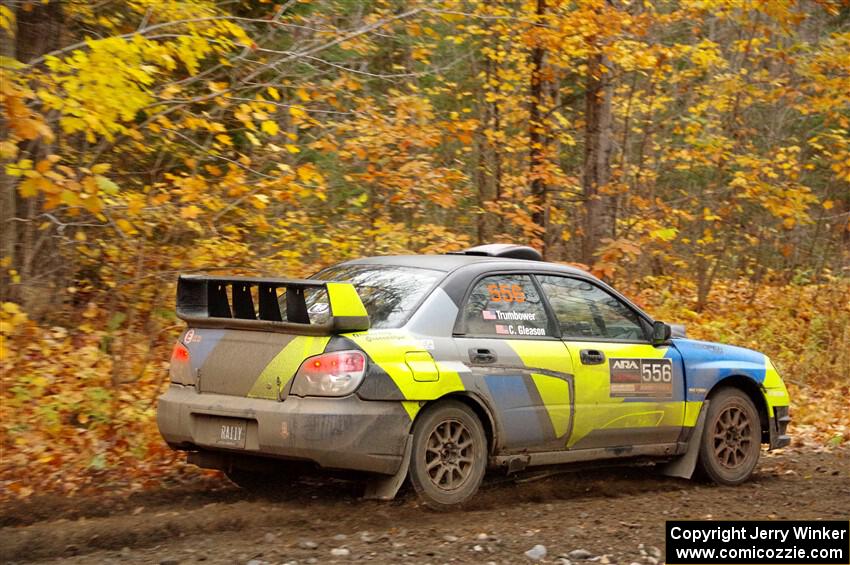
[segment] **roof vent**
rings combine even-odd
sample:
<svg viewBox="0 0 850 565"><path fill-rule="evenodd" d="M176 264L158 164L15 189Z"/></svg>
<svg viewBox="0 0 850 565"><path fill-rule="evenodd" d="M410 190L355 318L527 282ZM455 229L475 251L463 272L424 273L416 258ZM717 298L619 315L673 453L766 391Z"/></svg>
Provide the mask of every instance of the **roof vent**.
<svg viewBox="0 0 850 565"><path fill-rule="evenodd" d="M528 246L509 244L488 244L474 247L458 252L452 252L448 254L462 255L484 256L538 261L543 261L541 254L533 248Z"/></svg>

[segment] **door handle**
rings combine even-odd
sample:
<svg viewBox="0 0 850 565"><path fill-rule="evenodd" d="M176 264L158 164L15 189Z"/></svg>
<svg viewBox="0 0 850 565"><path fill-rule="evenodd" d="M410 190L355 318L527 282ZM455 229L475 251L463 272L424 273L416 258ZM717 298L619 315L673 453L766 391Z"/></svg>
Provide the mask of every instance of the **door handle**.
<svg viewBox="0 0 850 565"><path fill-rule="evenodd" d="M488 364L495 363L497 359L496 354L489 349L485 348L469 348L469 356L472 363L477 364Z"/></svg>
<svg viewBox="0 0 850 565"><path fill-rule="evenodd" d="M580 357L582 364L587 365L596 365L604 363L605 359L605 356L603 352L596 350L589 350L585 349L580 351Z"/></svg>

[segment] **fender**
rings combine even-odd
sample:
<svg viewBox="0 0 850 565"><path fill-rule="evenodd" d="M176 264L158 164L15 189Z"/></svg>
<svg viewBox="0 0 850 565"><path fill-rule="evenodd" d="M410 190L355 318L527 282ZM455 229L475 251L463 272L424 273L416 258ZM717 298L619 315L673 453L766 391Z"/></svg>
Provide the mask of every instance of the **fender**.
<svg viewBox="0 0 850 565"><path fill-rule="evenodd" d="M393 500L406 479L409 468L412 449L412 432L415 421L415 417L410 426L410 433L407 437L402 462L397 472L391 476L376 478L370 481L367 485L363 498L369 500ZM485 428L485 433L488 437L491 452L495 447L496 427L491 411L482 398L472 392L455 392L444 396L431 403L447 398L455 398L470 406L478 415ZM416 413L417 417L421 410Z"/></svg>
<svg viewBox="0 0 850 565"><path fill-rule="evenodd" d="M494 454L498 444L499 435L499 430L497 422L493 415L493 409L482 396L471 391L458 391L447 395L438 400L446 398L454 398L462 401L475 411L484 426L489 443L489 451Z"/></svg>
<svg viewBox="0 0 850 565"><path fill-rule="evenodd" d="M671 341L682 355L685 369L686 389L686 401L696 403L705 401L714 390L723 383L738 380L740 384L749 383L753 386L739 386L752 397L762 419L762 441L769 444L771 448L782 447L791 441L785 433L789 419L788 414L790 399L784 383L775 367L768 357L761 353L741 347L687 339L676 338Z"/></svg>
<svg viewBox="0 0 850 565"><path fill-rule="evenodd" d="M686 383L685 399L689 402L700 402L706 399L709 393L720 381L733 376L743 376L749 378L757 385L764 383L767 371L767 359L765 355L745 348L695 340L677 338L672 340L673 345L682 354L685 371Z"/></svg>

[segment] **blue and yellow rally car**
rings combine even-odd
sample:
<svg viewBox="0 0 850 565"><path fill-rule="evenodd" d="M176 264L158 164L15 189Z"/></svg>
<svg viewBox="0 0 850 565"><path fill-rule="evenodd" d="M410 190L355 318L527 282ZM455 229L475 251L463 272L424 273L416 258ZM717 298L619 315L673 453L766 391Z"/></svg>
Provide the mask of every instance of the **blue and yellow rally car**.
<svg viewBox="0 0 850 565"><path fill-rule="evenodd" d="M427 505L444 509L471 499L489 468L513 472L534 466L627 458L656 459L668 474L689 478L696 470L717 483L732 485L745 481L753 472L763 443L775 448L787 445L789 393L767 356L744 348L685 339L682 330L653 319L607 285L582 270L546 262L530 247L494 244L446 255L372 257L340 263L304 280L183 275L178 282L177 315L189 325L172 351L169 389L159 398L158 421L162 435L173 448L189 452L189 461L203 467L223 469L236 484L270 489L279 472L306 465L371 473L367 496L391 499L407 477Z"/></svg>

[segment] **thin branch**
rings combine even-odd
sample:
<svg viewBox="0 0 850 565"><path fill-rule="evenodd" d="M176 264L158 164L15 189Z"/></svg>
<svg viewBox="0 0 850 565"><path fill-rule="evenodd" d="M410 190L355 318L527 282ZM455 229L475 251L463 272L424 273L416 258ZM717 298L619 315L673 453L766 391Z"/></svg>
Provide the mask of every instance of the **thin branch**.
<svg viewBox="0 0 850 565"><path fill-rule="evenodd" d="M191 138L176 130L168 128L163 128L163 130L173 133L204 153L212 158L221 160L234 165L246 171L266 179L276 179L277 177L265 174L241 163L235 160L219 155L210 152Z"/></svg>

